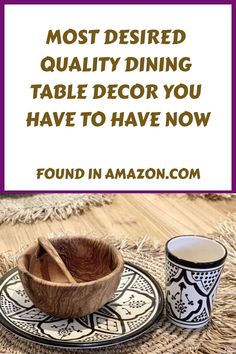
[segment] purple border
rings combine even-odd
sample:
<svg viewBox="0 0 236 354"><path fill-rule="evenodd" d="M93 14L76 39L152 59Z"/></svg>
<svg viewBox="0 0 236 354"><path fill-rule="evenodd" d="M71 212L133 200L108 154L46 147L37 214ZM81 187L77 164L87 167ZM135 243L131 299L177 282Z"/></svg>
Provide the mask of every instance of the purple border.
<svg viewBox="0 0 236 354"><path fill-rule="evenodd" d="M0 15L0 24L1 28L0 39L0 79L1 77L0 84L0 192L4 192L4 7L2 3L1 2Z"/></svg>
<svg viewBox="0 0 236 354"><path fill-rule="evenodd" d="M235 113L236 109L235 84L236 81L235 72L233 65L235 58L236 47L234 42L236 30L236 25L233 20L236 19L236 7L235 0L214 0L210 1L198 0L165 0L126 0L79 0L19 0L0 0L0 24L1 28L0 49L1 53L0 58L0 75L1 79L0 86L0 193L7 193L9 194L20 193L76 193L80 192L87 193L165 193L228 193L236 193L236 130ZM6 191L4 188L4 4L15 4L19 5L26 4L63 4L67 5L74 4L134 4L141 4L145 5L152 4L176 5L187 4L203 4L207 5L222 4L232 4L232 187L231 190L218 190L210 191L206 190L196 191L195 190L171 191L166 190L164 191L128 190L130 191L122 190L107 190L93 191L95 190L57 191L30 190L24 191Z"/></svg>

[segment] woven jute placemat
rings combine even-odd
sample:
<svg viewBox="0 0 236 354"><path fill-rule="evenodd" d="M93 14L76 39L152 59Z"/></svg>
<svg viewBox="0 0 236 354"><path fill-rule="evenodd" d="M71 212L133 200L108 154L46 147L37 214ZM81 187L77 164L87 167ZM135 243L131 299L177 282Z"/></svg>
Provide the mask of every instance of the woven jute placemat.
<svg viewBox="0 0 236 354"><path fill-rule="evenodd" d="M228 193L207 193L201 194L203 193L193 194L190 193L186 195L191 199L197 199L197 198L214 201L224 200L228 200L228 201L232 200L236 198L236 194Z"/></svg>
<svg viewBox="0 0 236 354"><path fill-rule="evenodd" d="M114 346L109 348L90 350L70 350L51 348L30 342L17 337L12 333L1 326L0 339L0 353L19 354L43 354L56 353L60 354L67 353L94 354L99 354L103 353L110 354L188 354L236 354L236 348L236 278L236 214L229 217L225 222L217 227L217 232L210 237L220 240L228 249L228 254L220 286L218 292L211 322L206 328L198 330L190 330L178 328L167 321L164 312L161 319L156 323L144 334L140 337L127 343ZM125 259L139 265L145 269L158 280L164 290L164 267L165 257L163 245L155 244L146 239L133 242L122 240L117 240L107 237L107 240L112 243L121 250ZM0 271L2 275L8 270L15 265L17 255L10 253L0 255Z"/></svg>
<svg viewBox="0 0 236 354"><path fill-rule="evenodd" d="M103 194L99 193L93 194L88 193L84 194L76 193L46 193L42 194L0 194L0 223L23 223L30 224L38 221L55 220L61 221L66 219L73 215L77 215L81 214L92 206L101 206L105 204L111 204L115 196L114 194ZM215 201L220 200L227 200L229 201L236 198L236 195L230 194L184 194L183 197L195 200L197 198ZM173 194L165 194L165 196L173 197Z"/></svg>
<svg viewBox="0 0 236 354"><path fill-rule="evenodd" d="M0 195L0 224L4 222L21 223L32 223L39 220L44 221L49 219L51 220L55 219L60 221L66 219L72 215L77 215L82 213L87 210L92 206L101 206L105 204L109 204L113 201L114 194L98 194L60 193L50 193L48 194L8 194L10 195L4 194Z"/></svg>

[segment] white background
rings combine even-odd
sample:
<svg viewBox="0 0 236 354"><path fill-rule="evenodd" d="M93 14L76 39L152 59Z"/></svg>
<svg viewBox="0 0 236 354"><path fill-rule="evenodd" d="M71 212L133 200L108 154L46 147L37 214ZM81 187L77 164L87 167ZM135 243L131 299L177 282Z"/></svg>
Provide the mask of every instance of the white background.
<svg viewBox="0 0 236 354"><path fill-rule="evenodd" d="M231 189L231 9L229 5L5 5L5 12L5 190L227 190ZM109 117L113 111L171 112L178 111L212 112L208 126L197 128L195 124L186 128L180 127L166 128L163 123L160 127L134 127L111 128L108 120L106 126L98 128L90 126L82 128L80 123L73 128L67 127L26 127L27 112L64 111L104 111ZM32 99L31 84L80 84L86 83L90 86L96 83L128 83L133 84L138 82L144 84L152 83L160 86L164 84L202 84L202 93L200 99L164 100L163 96L157 100L121 100L48 100ZM106 56L123 58L127 56L174 57L190 56L193 65L189 72L137 72L124 73L122 64L115 73L110 71L90 73L64 72L44 73L40 67L40 61L47 55L54 57L87 57ZM79 180L36 179L36 169L41 167L66 168L110 168L174 168L199 168L201 172L201 179L129 180L90 180L86 178ZM116 29L183 29L188 37L181 45L103 45L103 30ZM80 29L101 29L95 45L63 44L46 44L47 33L49 29L59 29L63 32L69 28Z"/></svg>

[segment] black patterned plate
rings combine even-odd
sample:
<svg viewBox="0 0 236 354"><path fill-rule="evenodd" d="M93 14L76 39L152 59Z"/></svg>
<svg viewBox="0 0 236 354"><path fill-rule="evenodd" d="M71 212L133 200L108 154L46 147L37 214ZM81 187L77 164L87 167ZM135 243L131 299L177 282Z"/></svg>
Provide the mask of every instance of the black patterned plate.
<svg viewBox="0 0 236 354"><path fill-rule="evenodd" d="M16 334L37 343L66 348L95 348L114 345L130 340L144 333L153 323L159 319L163 309L163 293L157 281L145 271L139 267L130 263L125 263L124 269L119 286L111 301L99 310L90 315L74 319L63 319L55 318L46 314L34 306L25 293L18 275L17 267L13 269L4 275L0 281L0 320L3 325Z"/></svg>

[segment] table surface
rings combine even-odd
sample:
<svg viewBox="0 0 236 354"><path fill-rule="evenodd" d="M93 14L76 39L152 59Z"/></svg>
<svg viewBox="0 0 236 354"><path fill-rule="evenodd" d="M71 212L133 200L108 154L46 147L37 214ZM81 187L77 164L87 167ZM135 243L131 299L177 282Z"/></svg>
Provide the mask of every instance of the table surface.
<svg viewBox="0 0 236 354"><path fill-rule="evenodd" d="M101 207L93 207L82 215L77 216L73 216L63 221L54 221L38 222L34 224L2 224L0 227L0 249L2 253L8 250L15 251L23 245L31 243L40 236L46 236L54 233L67 232L71 234L84 235L89 233L101 235L111 235L119 238L128 239L135 239L146 236L159 241L163 243L172 236L180 234L201 234L205 235L214 231L215 226L226 218L228 213L236 212L236 200L211 201L200 199L191 200L187 195L180 194L176 195L166 194L117 194L112 205L105 205Z"/></svg>

